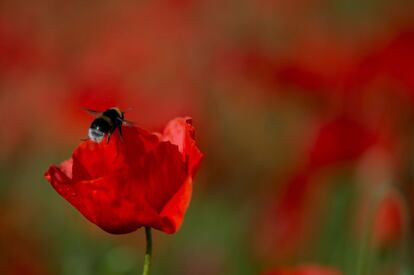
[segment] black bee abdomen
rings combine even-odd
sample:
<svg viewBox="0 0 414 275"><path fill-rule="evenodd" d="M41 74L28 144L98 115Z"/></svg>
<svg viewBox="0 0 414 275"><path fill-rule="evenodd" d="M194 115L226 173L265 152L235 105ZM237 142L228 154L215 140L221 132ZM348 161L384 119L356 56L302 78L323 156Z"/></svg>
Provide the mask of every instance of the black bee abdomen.
<svg viewBox="0 0 414 275"><path fill-rule="evenodd" d="M111 131L112 129L111 124L105 119L101 117L97 118L92 122L92 123L90 127L91 129L95 129L100 131L104 133L107 133Z"/></svg>

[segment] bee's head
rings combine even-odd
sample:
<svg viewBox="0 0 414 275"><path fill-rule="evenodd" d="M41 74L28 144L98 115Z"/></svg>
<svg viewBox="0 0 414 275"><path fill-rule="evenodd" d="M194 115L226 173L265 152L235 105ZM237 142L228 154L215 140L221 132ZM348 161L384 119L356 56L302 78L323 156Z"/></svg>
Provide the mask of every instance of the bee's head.
<svg viewBox="0 0 414 275"><path fill-rule="evenodd" d="M89 138L93 141L97 143L100 143L103 139L105 135L105 133L96 128L89 128L88 133Z"/></svg>

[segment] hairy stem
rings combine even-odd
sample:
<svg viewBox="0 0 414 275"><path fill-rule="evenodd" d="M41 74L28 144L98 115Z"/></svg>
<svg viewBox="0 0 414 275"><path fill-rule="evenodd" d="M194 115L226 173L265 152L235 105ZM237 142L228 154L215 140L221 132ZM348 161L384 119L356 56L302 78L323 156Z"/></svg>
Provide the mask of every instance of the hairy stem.
<svg viewBox="0 0 414 275"><path fill-rule="evenodd" d="M146 253L144 258L143 275L148 275L149 273L151 263L152 245L152 239L151 228L149 227L145 227L146 243Z"/></svg>

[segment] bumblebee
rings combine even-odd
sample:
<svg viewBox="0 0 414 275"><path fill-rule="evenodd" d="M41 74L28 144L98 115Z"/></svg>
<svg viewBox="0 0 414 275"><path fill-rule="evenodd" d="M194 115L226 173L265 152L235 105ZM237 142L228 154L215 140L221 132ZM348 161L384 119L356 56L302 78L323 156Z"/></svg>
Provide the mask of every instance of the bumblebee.
<svg viewBox="0 0 414 275"><path fill-rule="evenodd" d="M104 138L106 134L107 138L107 143L109 143L110 138L113 133L118 129L121 140L123 140L122 135L122 125L132 126L132 123L124 119L126 113L122 111L118 108L114 107L106 110L102 112L89 109L83 109L95 117L90 126L88 130L88 139L89 139L99 144Z"/></svg>

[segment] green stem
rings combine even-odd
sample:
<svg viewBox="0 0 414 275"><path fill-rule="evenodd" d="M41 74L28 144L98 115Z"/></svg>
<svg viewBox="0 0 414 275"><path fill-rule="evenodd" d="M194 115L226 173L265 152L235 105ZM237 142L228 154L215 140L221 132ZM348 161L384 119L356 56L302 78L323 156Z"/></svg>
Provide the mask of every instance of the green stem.
<svg viewBox="0 0 414 275"><path fill-rule="evenodd" d="M145 227L146 243L146 253L144 258L143 275L148 275L149 273L151 263L152 245L152 241L151 228L149 227Z"/></svg>

